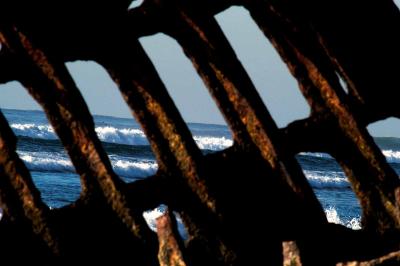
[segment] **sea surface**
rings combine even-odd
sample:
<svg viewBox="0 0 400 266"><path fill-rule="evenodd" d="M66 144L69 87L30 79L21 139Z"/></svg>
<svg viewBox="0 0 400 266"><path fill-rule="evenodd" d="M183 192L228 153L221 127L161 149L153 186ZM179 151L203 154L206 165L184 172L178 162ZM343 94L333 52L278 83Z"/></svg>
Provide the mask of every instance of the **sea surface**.
<svg viewBox="0 0 400 266"><path fill-rule="evenodd" d="M80 181L68 157L43 112L4 109L2 110L18 139L18 145L17 152L30 170L34 181L41 192L43 200L52 208L61 207L74 201L78 198L80 191ZM132 119L120 118L105 116L94 116L96 131L108 154L113 167L116 173L127 182L145 178L155 173L157 169L157 164L144 134L139 125ZM360 229L360 207L342 170L332 157L326 154L316 153L300 153L297 158L307 178L324 208L329 221L347 226L354 229ZM199 148L208 152L224 149L232 145L231 133L226 126L194 123L189 123L189 127ZM391 166L400 174L400 138L375 138ZM162 213L162 206L161 208L145 213L144 215L149 224L154 228L154 219Z"/></svg>

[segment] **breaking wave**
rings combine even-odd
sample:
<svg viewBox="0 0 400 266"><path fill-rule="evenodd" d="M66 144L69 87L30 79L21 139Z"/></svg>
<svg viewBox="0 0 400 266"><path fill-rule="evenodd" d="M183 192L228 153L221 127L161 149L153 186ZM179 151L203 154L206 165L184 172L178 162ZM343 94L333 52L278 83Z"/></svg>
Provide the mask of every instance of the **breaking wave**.
<svg viewBox="0 0 400 266"><path fill-rule="evenodd" d="M44 152L22 152L18 152L20 157L31 171L44 172L76 172L70 160L61 154L56 153ZM158 167L156 162L151 160L140 160L130 159L122 157L110 155L111 163L115 172L119 175L130 178L135 178L148 176L153 175L157 171Z"/></svg>
<svg viewBox="0 0 400 266"><path fill-rule="evenodd" d="M39 125L32 123L20 124L22 123L14 123L10 125L14 132L17 136L24 136L33 138L48 139L55 139L57 138L54 131L52 127L48 125Z"/></svg>
<svg viewBox="0 0 400 266"><path fill-rule="evenodd" d="M95 128L96 133L101 141L110 143L130 145L150 145L144 133L141 129L133 128L118 128L110 126L100 126ZM50 125L29 123L24 124L18 123L12 123L11 127L17 136L22 136L41 139L58 139L53 129ZM226 137L204 136L194 136L194 139L200 149L215 150L221 150L232 146L233 142L232 140Z"/></svg>
<svg viewBox="0 0 400 266"><path fill-rule="evenodd" d="M387 149L382 149L382 152L386 159L389 163L400 163L400 152L399 150ZM304 156L315 157L319 158L332 159L332 158L333 157L326 153L317 153L303 152L298 155Z"/></svg>
<svg viewBox="0 0 400 266"><path fill-rule="evenodd" d="M388 162L395 163L400 163L400 151L388 150L384 150L382 151L386 158Z"/></svg>
<svg viewBox="0 0 400 266"><path fill-rule="evenodd" d="M156 232L157 230L157 218L161 217L161 216L165 215L167 207L165 205L161 205L156 208L152 210L147 211L143 213L143 216L150 229ZM178 214L174 212L175 213L173 213L177 222L177 225L178 231L183 239L187 239L188 235L186 230L183 224L182 220Z"/></svg>
<svg viewBox="0 0 400 266"><path fill-rule="evenodd" d="M325 208L325 213L329 222L331 223L340 224L345 226L354 230L358 230L361 229L361 218L359 217L354 217L346 219L342 219L337 212L337 210L333 207L331 206L326 209Z"/></svg>
<svg viewBox="0 0 400 266"><path fill-rule="evenodd" d="M231 139L224 137L201 136L194 136L194 139L200 149L215 150L220 150L228 148L228 147L232 146L233 142Z"/></svg>
<svg viewBox="0 0 400 266"><path fill-rule="evenodd" d="M350 184L346 177L344 176L343 172L339 172L317 171L313 171L305 170L304 173L306 177L312 186L318 188L328 188L326 187L335 188L345 188L350 186Z"/></svg>

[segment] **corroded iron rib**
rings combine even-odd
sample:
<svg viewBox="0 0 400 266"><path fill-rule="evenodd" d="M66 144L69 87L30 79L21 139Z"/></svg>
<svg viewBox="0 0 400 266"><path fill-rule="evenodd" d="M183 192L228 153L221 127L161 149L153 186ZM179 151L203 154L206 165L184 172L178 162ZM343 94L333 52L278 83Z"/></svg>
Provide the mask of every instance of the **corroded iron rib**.
<svg viewBox="0 0 400 266"><path fill-rule="evenodd" d="M305 49L311 45L318 47L317 38L305 38L310 35L310 29L297 27L295 32L288 29L293 29L293 25L281 25L295 19L288 14L278 14L279 7L259 3L257 4L249 5L248 8L257 23L279 52L293 74L301 83L301 89L310 102L318 100L318 105L323 107L322 111L318 110L313 110L322 113L320 123L324 120L331 120L332 128L340 128L331 135L341 144L334 150L327 148L326 152L333 152L344 168L360 201L363 211L364 220L366 229L377 230L381 233L389 232L400 228L399 190L400 183L396 174L388 164L359 119L354 116L347 103L341 87L333 68L329 69L317 54L320 49L315 50ZM260 10L273 10L269 14L265 20L265 14L261 15ZM305 25L304 21L295 23L297 25ZM340 145L347 146L344 151Z"/></svg>
<svg viewBox="0 0 400 266"><path fill-rule="evenodd" d="M306 180L300 168L293 158L284 154L280 148L278 131L276 126L257 93L250 79L236 57L231 47L214 19L201 14L195 14L181 8L174 17L168 18L173 25L180 25L177 27L168 29L167 33L176 38L195 67L217 102L226 119L234 133L235 141L245 149L250 145L257 148L261 155L270 166L284 181L298 197L304 209L317 224L323 224L326 220L325 216L319 203ZM199 16L203 16L201 20Z"/></svg>
<svg viewBox="0 0 400 266"><path fill-rule="evenodd" d="M83 99L63 63L52 58L33 44L29 38L15 28L1 31L1 41L6 44L8 48L17 54L15 58L20 64L21 68L26 75L22 78L21 82L28 90L31 95L41 104L58 136L66 149L77 171L81 175L82 189L82 199L89 202L92 197L104 196L108 203L121 220L137 238L152 245L153 234L147 226L141 213L136 213L127 206L124 194L122 190L122 181L116 176L95 132L93 120Z"/></svg>
<svg viewBox="0 0 400 266"><path fill-rule="evenodd" d="M168 212L156 220L158 239L159 239L159 251L158 258L161 266L185 266L187 265L184 260L183 255L181 251L183 247L179 243L179 237L178 233L176 229L176 223L173 222L175 217Z"/></svg>
<svg viewBox="0 0 400 266"><path fill-rule="evenodd" d="M0 205L3 210L5 218L10 220L18 224L29 227L32 232L40 237L48 246L55 255L59 255L61 252L59 243L51 224L48 219L49 211L48 207L42 202L39 192L33 183L31 176L28 170L16 153L16 138L2 113L0 113L0 201Z"/></svg>

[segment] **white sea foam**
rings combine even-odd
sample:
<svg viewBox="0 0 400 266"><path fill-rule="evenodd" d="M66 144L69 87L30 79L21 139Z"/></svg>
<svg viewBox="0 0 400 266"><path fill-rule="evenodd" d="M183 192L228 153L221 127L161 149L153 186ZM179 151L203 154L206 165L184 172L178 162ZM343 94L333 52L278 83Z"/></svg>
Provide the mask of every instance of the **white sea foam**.
<svg viewBox="0 0 400 266"><path fill-rule="evenodd" d="M333 207L332 206L327 209L325 209L325 213L329 222L331 223L340 224L345 226L354 230L358 230L361 229L361 219L358 217L354 217L350 219L346 220L342 219L337 212L337 210Z"/></svg>
<svg viewBox="0 0 400 266"><path fill-rule="evenodd" d="M388 162L392 162L399 163L400 161L400 151L388 150L384 150L382 151L386 158Z"/></svg>
<svg viewBox="0 0 400 266"><path fill-rule="evenodd" d="M144 133L141 129L133 128L118 128L110 126L97 126L95 130L100 140L104 142L119 144L134 145L150 145ZM42 124L24 123L26 124L16 123L12 123L11 127L16 135L42 139L58 139L53 129L50 125ZM226 148L232 146L233 142L231 139L224 136L220 137L212 136L194 136L194 139L200 149L217 150L221 150Z"/></svg>
<svg viewBox="0 0 400 266"><path fill-rule="evenodd" d="M35 124L22 124L16 123L18 124L11 124L11 127L18 130L24 130L31 129L35 127Z"/></svg>
<svg viewBox="0 0 400 266"><path fill-rule="evenodd" d="M105 142L122 144L135 145L147 145L149 144L145 135L141 129L125 128L120 129L108 126L106 127L96 127L95 129L98 136L100 140Z"/></svg>
<svg viewBox="0 0 400 266"><path fill-rule="evenodd" d="M37 125L37 124L30 123L22 124L18 123L14 123L10 125L16 135L44 139L56 139L56 136L52 127L48 125L42 124Z"/></svg>
<svg viewBox="0 0 400 266"><path fill-rule="evenodd" d="M361 224L361 218L357 218L355 217L350 220L346 222L345 226L350 228L354 230L358 230L362 229Z"/></svg>
<svg viewBox="0 0 400 266"><path fill-rule="evenodd" d="M329 222L332 223L338 224L342 224L342 222L337 212L333 207L329 207L328 209L325 209L325 213Z"/></svg>
<svg viewBox="0 0 400 266"><path fill-rule="evenodd" d="M232 146L233 142L231 139L224 137L203 136L202 136L194 136L194 139L200 149L217 150L221 150L229 147Z"/></svg>
<svg viewBox="0 0 400 266"><path fill-rule="evenodd" d="M164 215L165 212L161 209L160 208L156 208L156 209L149 211L147 211L143 213L143 217L144 217L149 227L154 231L156 231L156 219L163 215Z"/></svg>
<svg viewBox="0 0 400 266"><path fill-rule="evenodd" d="M387 161L391 163L400 163L400 151L396 150L388 149L386 150L382 150L383 155L385 156ZM333 157L326 153L317 153L305 152L301 152L300 155L307 156L315 157L320 158L331 158Z"/></svg>
<svg viewBox="0 0 400 266"><path fill-rule="evenodd" d="M117 174L124 176L131 177L141 177L148 176L152 175L157 171L158 167L157 163L154 161L139 161L119 160L115 160L111 159L112 165Z"/></svg>
<svg viewBox="0 0 400 266"><path fill-rule="evenodd" d="M71 162L68 158L61 154L52 152L23 152L19 151L19 156L25 163L30 170L35 171L40 171L65 172L75 172ZM158 167L156 162L151 160L140 160L130 159L113 155L111 155L110 158L112 166L116 173L122 176L127 177L133 178L142 177L148 176L153 174L157 171Z"/></svg>
<svg viewBox="0 0 400 266"><path fill-rule="evenodd" d="M350 186L349 182L342 172L319 171L311 171L305 170L304 173L309 182L315 187L337 187L339 188L344 187L348 187Z"/></svg>
<svg viewBox="0 0 400 266"><path fill-rule="evenodd" d="M74 170L70 161L54 153L40 152L19 152L20 157L25 163L30 170L37 171L45 171L66 172L70 172Z"/></svg>
<svg viewBox="0 0 400 266"><path fill-rule="evenodd" d="M152 210L144 212L143 216L150 229L156 232L157 231L156 224L156 219L165 214L165 211L167 207L164 205L160 205L160 206ZM183 224L182 220L178 214L174 212L174 215L177 223L177 227L180 234L183 239L187 239L188 235L186 230Z"/></svg>
<svg viewBox="0 0 400 266"><path fill-rule="evenodd" d="M309 152L302 152L298 154L301 154L299 155L308 156L320 158L331 158L333 157L328 154L326 153L321 153L317 152L313 153Z"/></svg>

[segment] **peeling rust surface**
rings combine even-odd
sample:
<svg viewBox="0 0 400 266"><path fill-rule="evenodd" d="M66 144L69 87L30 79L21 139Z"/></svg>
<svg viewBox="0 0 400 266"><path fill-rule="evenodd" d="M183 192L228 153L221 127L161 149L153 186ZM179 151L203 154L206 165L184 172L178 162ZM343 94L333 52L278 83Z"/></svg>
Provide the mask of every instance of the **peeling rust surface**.
<svg viewBox="0 0 400 266"><path fill-rule="evenodd" d="M157 218L156 222L157 226L157 231L159 242L159 249L158 258L161 266L167 266L171 265L178 266L186 266L184 259L177 240L180 237L176 234L178 229L174 228L177 224L172 222L171 218L174 219L174 217L170 217L169 213L167 213Z"/></svg>
<svg viewBox="0 0 400 266"><path fill-rule="evenodd" d="M42 107L81 178L82 193L77 201L60 209L51 210L43 203L26 167L16 153L16 139L4 117L0 113L0 205L4 212L0 225L0 257L15 264L70 265L78 260L88 264L109 262L118 265L128 261L136 265L258 265L261 261L268 265L397 265L400 245L400 181L366 129L370 123L390 117L400 117L397 68L390 67L400 61L399 38L400 12L391 0L367 1L360 6L356 1L220 0L188 1L146 0L138 7L128 11L129 1L100 2L71 0L67 2L47 3L21 3L17 0L2 4L0 11L0 83L19 81ZM114 173L106 153L95 132L93 119L79 90L64 64L75 60L92 60L103 66L117 85L133 115L142 126L157 160L159 171L153 177L126 184ZM257 92L255 87L213 16L233 5L243 6L280 55L297 81L301 92L312 109L309 118L293 122L284 128L278 128ZM213 154L202 154L152 63L139 43L138 38L162 32L176 40L200 76L231 129L234 139L234 146ZM294 156L300 152L323 152L331 154L343 168L361 205L363 230L355 231L327 222L322 208ZM170 212L160 217L157 222L157 234L151 231L143 218L142 212L166 204ZM262 221L262 230L256 229L249 215L264 209L273 216ZM183 241L178 234L172 212L179 213L189 238ZM345 80L349 93L342 86L339 77Z"/></svg>

